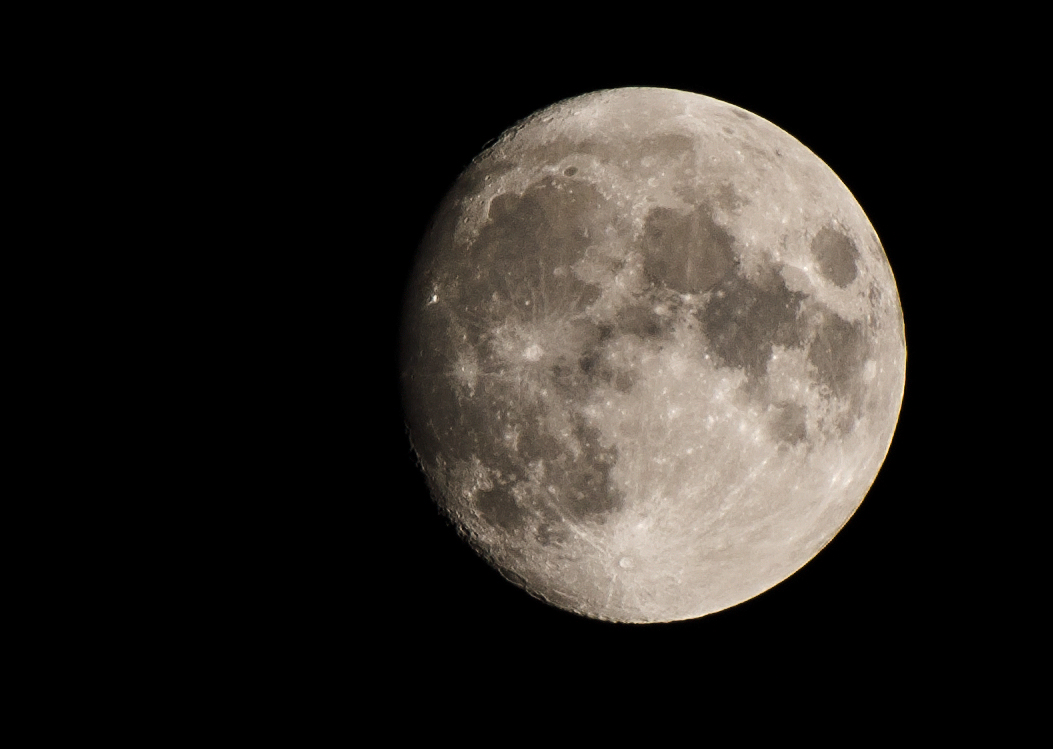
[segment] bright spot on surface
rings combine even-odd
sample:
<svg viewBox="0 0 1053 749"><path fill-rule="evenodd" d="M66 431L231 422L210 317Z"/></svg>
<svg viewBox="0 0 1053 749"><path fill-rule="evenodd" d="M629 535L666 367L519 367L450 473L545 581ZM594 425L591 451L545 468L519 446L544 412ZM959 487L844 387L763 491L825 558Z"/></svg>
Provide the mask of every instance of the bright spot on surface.
<svg viewBox="0 0 1053 749"><path fill-rule="evenodd" d="M529 361L536 361L540 359L543 353L543 349L537 344L531 344L523 353L524 358Z"/></svg>

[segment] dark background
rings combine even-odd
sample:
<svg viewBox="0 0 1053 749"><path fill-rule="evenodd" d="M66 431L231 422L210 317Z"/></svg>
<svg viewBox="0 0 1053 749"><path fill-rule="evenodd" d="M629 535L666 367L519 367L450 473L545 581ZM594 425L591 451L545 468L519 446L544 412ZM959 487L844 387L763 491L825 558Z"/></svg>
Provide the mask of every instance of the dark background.
<svg viewBox="0 0 1053 749"><path fill-rule="evenodd" d="M26 252L71 278L86 298L60 310L63 321L86 332L33 408L71 387L89 418L40 419L39 427L89 449L85 469L43 449L40 477L71 477L60 504L38 492L31 502L77 540L53 559L46 543L18 558L55 564L57 585L31 583L41 600L61 602L41 645L28 648L28 659L74 651L88 667L35 668L40 679L92 696L133 714L98 685L117 678L140 703L164 703L163 730L214 714L265 731L284 717L296 735L315 724L353 737L375 719L386 737L416 728L446 737L478 733L476 714L505 722L499 741L528 724L554 728L568 717L586 726L729 721L708 695L718 691L748 707L802 697L816 700L778 730L813 735L829 725L831 695L855 704L879 689L889 698L852 725L860 733L907 709L927 714L941 698L954 725L971 729L972 706L945 699L1001 692L990 671L1030 668L1038 649L1022 636L1048 584L1029 581L1049 543L1018 540L1039 518L1045 481L1023 481L1025 469L1044 468L1045 336L1019 341L1048 320L1046 294L1026 290L1046 250L1042 185L1046 86L1032 85L1025 17L992 24L987 8L968 23L936 13L929 22L867 8L864 30L838 11L814 24L787 24L752 6L730 23L639 7L616 31L597 28L603 8L585 23L541 6L488 8L467 25L442 4L431 12L393 5L295 18L286 7L109 24L112 39L72 29L85 48L56 63L54 86L32 84L29 55L17 73L60 111L28 112L46 125L40 146L13 142L38 167L37 178L70 193L70 206L40 200L42 226L69 229L69 241L36 240ZM858 512L827 548L792 577L751 601L699 620L661 625L618 625L581 618L546 605L503 580L458 539L429 498L403 428L396 357L402 285L432 210L467 163L513 122L566 97L621 85L670 87L712 96L763 116L803 142L834 170L857 198L883 242L903 300L908 351L906 387L900 423L883 469ZM673 690L692 703L675 715L635 712L642 697ZM31 581L23 563L11 574ZM1023 415L1024 430L1003 415Z"/></svg>
<svg viewBox="0 0 1053 749"><path fill-rule="evenodd" d="M846 664L883 671L957 662L946 629L971 606L964 593L979 565L956 551L958 519L950 508L963 480L952 469L959 422L946 368L956 355L946 327L963 316L948 308L956 271L944 262L949 249L962 241L963 206L956 203L965 171L956 156L972 134L947 122L959 91L939 79L933 69L924 74L809 64L772 67L765 75L700 64L692 66L624 65L504 70L502 75L417 71L396 92L387 92L377 133L382 167L367 179L372 194L362 220L375 222L383 271L372 278L385 288L374 319L382 342L384 369L368 439L379 460L360 465L368 473L384 469L361 500L381 503L381 521L365 531L373 542L373 573L380 589L377 600L357 600L364 616L381 619L380 628L404 668L416 674L470 660L547 668L570 659L602 665L613 652L647 670L665 662L690 670L719 669L744 661L836 672ZM882 241L897 281L904 310L908 352L906 390L899 425L883 468L857 514L818 556L786 581L751 601L699 620L659 625L618 625L581 618L546 605L507 582L475 556L431 505L399 417L395 353L400 285L432 210L461 170L493 138L521 118L560 99L598 89L630 85L678 88L727 101L768 119L804 143L834 170L859 201Z"/></svg>
<svg viewBox="0 0 1053 749"><path fill-rule="evenodd" d="M449 706L461 698L449 682L473 682L468 704L514 686L544 681L545 689L583 689L612 698L606 710L621 710L621 690L690 679L699 689L730 680L785 692L805 674L839 685L886 684L920 695L932 684L966 682L1002 656L986 629L992 617L1015 623L1026 604L1011 593L1003 567L1022 564L1004 542L1012 535L1015 489L1003 473L1010 454L999 415L1012 407L1019 388L1004 360L1013 324L1002 324L1016 281L1006 284L1003 259L1015 240L1001 229L1019 197L1018 184L1003 167L1020 153L1033 118L1026 111L994 107L1000 84L980 57L949 56L913 39L883 48L845 43L803 56L796 36L773 54L735 57L698 48L672 56L660 38L648 50L619 55L537 43L516 47L462 35L419 47L399 37L348 55L342 38L292 66L260 76L265 138L247 155L261 176L257 194L273 191L246 223L259 227L264 253L245 245L250 269L268 260L261 285L239 275L235 281L259 297L228 338L262 330L264 358L266 391L253 391L248 426L260 451L242 472L255 491L245 492L237 476L223 490L239 496L234 534L250 547L216 588L227 610L247 611L247 623L230 637L254 659L258 640L278 675L419 695ZM883 468L859 510L826 548L790 578L750 601L695 621L625 626L582 618L546 605L501 578L463 543L431 502L405 432L399 394L397 348L402 288L431 213L463 168L494 138L524 116L567 97L620 85L670 87L716 97L764 117L797 138L832 168L858 200L884 245L903 303L908 353L906 387L899 424Z"/></svg>

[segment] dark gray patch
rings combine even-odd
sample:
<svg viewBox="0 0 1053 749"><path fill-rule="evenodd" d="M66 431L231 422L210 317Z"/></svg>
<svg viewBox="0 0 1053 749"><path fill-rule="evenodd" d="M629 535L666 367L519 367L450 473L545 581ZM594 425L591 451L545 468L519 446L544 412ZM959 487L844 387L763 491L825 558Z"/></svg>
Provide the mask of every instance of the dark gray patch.
<svg viewBox="0 0 1053 749"><path fill-rule="evenodd" d="M661 159L676 161L689 154L693 154L695 143L693 139L689 136L673 133L668 133L645 139L641 142L639 152L645 157L649 156Z"/></svg>
<svg viewBox="0 0 1053 749"><path fill-rule="evenodd" d="M578 368L583 379L580 393L583 398L599 387L613 387L622 392L630 391L635 382L635 378L630 370L613 367L603 345L596 345L584 351L578 362Z"/></svg>
<svg viewBox="0 0 1053 749"><path fill-rule="evenodd" d="M540 545L547 546L561 545L569 541L571 536L570 531L563 521L546 507L543 513L543 520L538 523L535 533L535 538Z"/></svg>
<svg viewBox="0 0 1053 749"><path fill-rule="evenodd" d="M517 505L513 497L506 487L495 487L494 489L483 491L478 494L476 501L477 506L484 519L492 526L501 528L506 531L511 531L523 524L524 513Z"/></svg>
<svg viewBox="0 0 1053 749"><path fill-rule="evenodd" d="M563 173L566 176L570 177L576 175L579 170L575 167L572 166L565 169Z"/></svg>
<svg viewBox="0 0 1053 749"><path fill-rule="evenodd" d="M859 256L858 249L852 239L843 232L824 226L811 241L811 249L822 275L842 289L855 279L858 271L856 261Z"/></svg>
<svg viewBox="0 0 1053 749"><path fill-rule="evenodd" d="M727 183L723 183L715 191L712 198L717 205L726 211L733 212L737 212L748 202L735 190L733 186Z"/></svg>
<svg viewBox="0 0 1053 749"><path fill-rule="evenodd" d="M824 310L816 335L809 347L807 360L816 367L819 382L829 387L833 393L841 397L847 397L858 393L860 389L859 378L868 353L867 338L862 324L849 322L831 311Z"/></svg>
<svg viewBox="0 0 1053 749"><path fill-rule="evenodd" d="M575 155L584 155L593 156L603 161L612 162L625 159L627 143L619 141L606 141L594 139L588 139L577 141L565 137L561 137L553 141L537 151L537 155L545 162L549 164L558 164L568 157Z"/></svg>
<svg viewBox="0 0 1053 749"><path fill-rule="evenodd" d="M755 117L750 113L741 109L733 107L732 110L733 114L745 120L751 120Z"/></svg>
<svg viewBox="0 0 1053 749"><path fill-rule="evenodd" d="M632 370L620 370L615 375L613 385L619 392L626 393L630 392L635 384L636 380Z"/></svg>
<svg viewBox="0 0 1053 749"><path fill-rule="evenodd" d="M624 506L624 496L612 485L610 473L617 460L617 448L607 448L601 443L599 431L577 418L574 433L581 451L577 458L565 451L559 455L550 473L550 478L559 488L561 503L575 517L582 520L598 520Z"/></svg>
<svg viewBox="0 0 1053 749"><path fill-rule="evenodd" d="M617 460L617 449L603 445L600 433L576 414L572 416L575 450L543 430L540 419L515 417L520 429L518 448L513 456L487 456L491 462L484 464L500 475L509 476L513 470L522 470L539 460L544 466L544 486L553 488L527 500L531 506L530 514L542 517L537 532L549 540L558 535L556 528L564 517L580 520L602 521L605 517L623 506L624 498L611 481L611 471ZM480 510L491 524L509 531L523 521L526 513L516 505L507 491L496 488L480 494L479 503Z"/></svg>
<svg viewBox="0 0 1053 749"><path fill-rule="evenodd" d="M596 386L599 381L605 381L609 377L604 377L600 371L602 362L602 343L609 334L609 328L599 325L587 320L574 320L563 332L565 345L558 359L553 362L548 373L552 384L559 389L566 400L575 402L587 396Z"/></svg>
<svg viewBox="0 0 1053 749"><path fill-rule="evenodd" d="M473 291L472 298L488 302L496 292L501 302L521 297L543 306L532 311L536 314L565 314L583 309L600 297L600 288L583 282L567 270L583 257L586 250L616 220L607 199L590 183L549 176L522 193L497 195L491 202L488 219L468 253L466 273ZM498 308L495 313L507 313L507 309Z"/></svg>
<svg viewBox="0 0 1053 749"><path fill-rule="evenodd" d="M707 206L703 205L688 214L682 214L664 207L656 207L647 216L642 244L645 254L645 271L654 283L662 285L681 293L701 293L715 286L734 266L733 238L721 227L714 222Z"/></svg>
<svg viewBox="0 0 1053 749"><path fill-rule="evenodd" d="M803 406L793 403L783 403L777 407L770 423L770 430L773 438L778 442L794 445L804 441L807 437L806 410Z"/></svg>
<svg viewBox="0 0 1053 749"><path fill-rule="evenodd" d="M537 460L549 461L554 459L563 451L563 447L557 439L542 428L543 412L540 408L535 412L528 410L512 415L519 430L519 436L517 444L516 459L517 463L525 466ZM528 472L523 468L524 473Z"/></svg>
<svg viewBox="0 0 1053 749"><path fill-rule="evenodd" d="M579 360L579 370L590 380L605 383L609 383L614 374L613 371L607 362L603 351L598 348L592 348L582 354Z"/></svg>
<svg viewBox="0 0 1053 749"><path fill-rule="evenodd" d="M804 332L798 318L804 295L788 289L779 274L772 274L762 281L752 282L738 275L729 276L713 291L712 296L699 315L710 348L726 365L744 368L750 376L765 374L774 344L789 347L801 346L804 339Z"/></svg>
<svg viewBox="0 0 1053 749"><path fill-rule="evenodd" d="M615 321L616 328L619 333L634 335L642 339L652 339L661 337L669 327L669 323L648 307L636 305L637 306L627 306L620 310Z"/></svg>
<svg viewBox="0 0 1053 749"><path fill-rule="evenodd" d="M585 384L583 396L587 395L599 387L608 387L613 384L617 373L613 367L607 355L605 339L583 350L578 361L578 367Z"/></svg>

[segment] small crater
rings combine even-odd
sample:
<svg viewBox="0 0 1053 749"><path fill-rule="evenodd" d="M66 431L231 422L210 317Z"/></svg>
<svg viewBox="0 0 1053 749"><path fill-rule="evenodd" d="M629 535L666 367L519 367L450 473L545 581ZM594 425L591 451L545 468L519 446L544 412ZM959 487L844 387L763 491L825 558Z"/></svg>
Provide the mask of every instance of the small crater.
<svg viewBox="0 0 1053 749"><path fill-rule="evenodd" d="M564 170L563 174L568 177L572 177L578 173L577 167L570 166Z"/></svg>

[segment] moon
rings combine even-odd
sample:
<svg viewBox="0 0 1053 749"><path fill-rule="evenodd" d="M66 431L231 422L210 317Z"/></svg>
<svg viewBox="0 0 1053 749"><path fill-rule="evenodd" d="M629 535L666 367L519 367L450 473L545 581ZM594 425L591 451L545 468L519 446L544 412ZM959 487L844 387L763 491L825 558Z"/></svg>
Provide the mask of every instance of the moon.
<svg viewBox="0 0 1053 749"><path fill-rule="evenodd" d="M434 499L471 546L511 582L554 606L592 618L631 623L665 622L701 617L753 598L793 574L826 546L861 504L890 447L904 393L906 351L902 311L893 273L878 237L852 194L817 156L776 125L733 105L693 93L654 87L602 90L555 104L511 127L464 170L438 208L417 253L403 301L401 344L402 393L409 437Z"/></svg>

